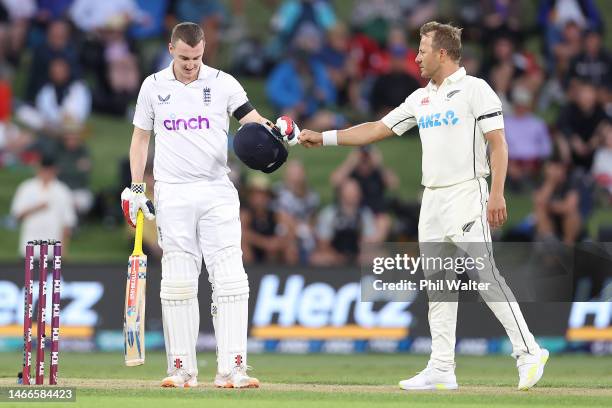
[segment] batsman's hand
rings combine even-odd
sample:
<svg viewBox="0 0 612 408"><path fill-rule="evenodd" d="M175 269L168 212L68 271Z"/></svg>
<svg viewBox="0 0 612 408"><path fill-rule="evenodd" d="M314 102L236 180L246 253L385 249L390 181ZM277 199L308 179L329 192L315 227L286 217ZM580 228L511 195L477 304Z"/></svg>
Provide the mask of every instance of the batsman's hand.
<svg viewBox="0 0 612 408"><path fill-rule="evenodd" d="M155 210L153 204L145 195L146 187L146 183L132 183L131 188L125 188L121 195L121 203L124 216L127 222L130 226L135 227L138 210L141 209L145 217L149 220L153 220L155 217Z"/></svg>
<svg viewBox="0 0 612 408"><path fill-rule="evenodd" d="M299 143L298 136L300 131L297 125L289 116L280 116L276 121L276 126L279 130L281 134L283 141L287 143L289 146L293 146Z"/></svg>
<svg viewBox="0 0 612 408"><path fill-rule="evenodd" d="M306 129L303 129L300 133L298 137L299 143L303 145L304 147L308 148L317 147L321 147L323 144L323 139L321 133Z"/></svg>
<svg viewBox="0 0 612 408"><path fill-rule="evenodd" d="M507 218L507 213L505 200L503 195L491 195L489 198L487 208L487 219L491 228L500 228L506 222Z"/></svg>

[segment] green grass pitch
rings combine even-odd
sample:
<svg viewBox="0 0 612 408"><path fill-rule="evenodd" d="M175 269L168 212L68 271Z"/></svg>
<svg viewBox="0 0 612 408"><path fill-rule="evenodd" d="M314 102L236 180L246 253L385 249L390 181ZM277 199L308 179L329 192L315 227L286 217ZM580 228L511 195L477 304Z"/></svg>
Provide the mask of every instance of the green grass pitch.
<svg viewBox="0 0 612 408"><path fill-rule="evenodd" d="M77 386L77 401L63 406L84 407L238 407L388 407L392 406L415 407L515 407L519 406L540 407L610 407L612 400L612 357L595 357L583 355L552 355L544 376L537 387L527 392L516 391L517 375L513 359L507 356L489 356L483 357L461 356L457 358L457 374L460 390L453 392L406 392L399 389L396 382L412 375L426 365L427 355L324 355L320 354L296 355L261 354L250 356L249 363L255 368L251 373L262 381L262 388L254 390L216 390L210 385L215 369L215 356L209 353L199 353L200 387L191 389L162 389L157 386L164 374L165 356L161 353L148 353L145 366L124 368L121 353L64 353L60 356L60 385ZM21 364L21 353L2 353L0 357L0 388L13 385ZM36 406L41 404L17 403L15 407ZM9 407L11 403L0 403L0 407Z"/></svg>

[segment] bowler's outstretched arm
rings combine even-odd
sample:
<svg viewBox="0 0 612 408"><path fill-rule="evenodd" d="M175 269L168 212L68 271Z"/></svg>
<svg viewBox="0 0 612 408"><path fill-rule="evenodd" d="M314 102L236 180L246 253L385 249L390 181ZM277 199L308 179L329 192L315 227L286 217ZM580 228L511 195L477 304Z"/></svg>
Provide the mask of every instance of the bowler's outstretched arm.
<svg viewBox="0 0 612 408"><path fill-rule="evenodd" d="M388 137L395 133L381 121L363 123L344 130L330 131L331 132L337 132L337 145L350 146L360 146L373 143ZM324 143L324 133L328 135L328 132L318 133L304 128L299 135L299 142L307 148L314 147L321 147Z"/></svg>

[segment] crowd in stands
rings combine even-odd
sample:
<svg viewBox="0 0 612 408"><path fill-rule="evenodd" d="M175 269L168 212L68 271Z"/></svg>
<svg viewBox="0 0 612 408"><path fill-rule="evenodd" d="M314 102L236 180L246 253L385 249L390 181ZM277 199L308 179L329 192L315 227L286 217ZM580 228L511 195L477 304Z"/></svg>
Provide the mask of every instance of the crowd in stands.
<svg viewBox="0 0 612 408"><path fill-rule="evenodd" d="M254 32L248 23L245 1L193 0L0 0L0 168L20 164L39 167L37 176L20 187L10 212L22 222L52 208L51 202L39 201L36 208L24 209L20 196L28 186L62 185L69 191L75 215L64 214L64 227L73 229L79 219L121 217L115 203L101 192L90 190L92 162L86 143L92 135L87 123L92 112L114 115L118 120L131 121L132 108L143 78L171 63L167 48L168 30L179 21L192 21L203 25L206 41L205 63L227 70L238 77L254 76L265 84L265 96L277 114L291 115L301 127L316 130L343 128L362 121L379 119L425 83L415 62L419 26L428 20L454 21L463 28L463 65L469 74L485 78L502 100L509 151L508 192L532 197L532 215L509 226L496 238L510 240L558 240L569 244L592 238L585 226L596 208L612 206L612 56L604 43L604 15L593 0L459 0L442 14L437 0L354 0L349 19L340 20L333 0L253 0L271 17L267 33ZM353 150L328 178L334 201L326 206L308 184L308 173L301 162L291 160L283 168L283 182L276 186L262 175L246 176L234 162L232 178L241 192L244 258L246 263L275 262L291 264L340 265L358 260L363 245L417 238L418 203L392 198L401 179L384 165L384 158L376 146ZM123 172L122 186L129 182L129 172ZM23 90L14 89L20 73Z"/></svg>

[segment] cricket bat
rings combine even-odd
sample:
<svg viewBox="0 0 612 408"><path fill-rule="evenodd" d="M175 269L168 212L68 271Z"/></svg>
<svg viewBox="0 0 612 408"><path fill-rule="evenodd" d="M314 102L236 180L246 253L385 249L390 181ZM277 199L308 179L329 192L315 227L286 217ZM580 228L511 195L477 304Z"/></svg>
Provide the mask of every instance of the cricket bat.
<svg viewBox="0 0 612 408"><path fill-rule="evenodd" d="M145 360L145 313L147 256L143 252L142 248L144 215L141 209L137 215L136 231L133 251L129 259L126 288L124 322L124 344L125 366L135 366L144 364Z"/></svg>

